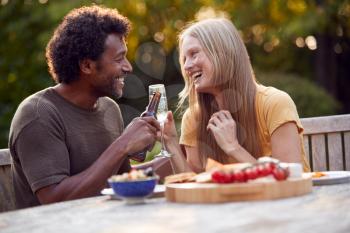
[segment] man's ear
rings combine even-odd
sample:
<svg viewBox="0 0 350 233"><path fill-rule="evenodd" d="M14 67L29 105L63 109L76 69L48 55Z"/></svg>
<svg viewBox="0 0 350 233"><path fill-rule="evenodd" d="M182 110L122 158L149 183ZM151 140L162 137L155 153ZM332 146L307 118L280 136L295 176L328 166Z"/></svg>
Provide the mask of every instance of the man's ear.
<svg viewBox="0 0 350 233"><path fill-rule="evenodd" d="M84 59L79 62L79 66L82 73L86 74L90 74L93 73L96 68L96 66L95 62L90 59Z"/></svg>

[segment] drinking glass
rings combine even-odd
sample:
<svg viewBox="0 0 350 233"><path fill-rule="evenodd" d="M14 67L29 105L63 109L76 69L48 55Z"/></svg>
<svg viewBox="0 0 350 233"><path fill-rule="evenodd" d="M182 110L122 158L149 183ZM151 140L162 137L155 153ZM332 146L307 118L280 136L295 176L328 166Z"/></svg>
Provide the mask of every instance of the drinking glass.
<svg viewBox="0 0 350 233"><path fill-rule="evenodd" d="M167 151L164 142L163 132L164 130L164 124L166 120L167 116L168 108L166 94L165 88L163 84L157 84L153 85L149 85L149 94L150 98L152 97L153 93L157 91L160 92L161 96L158 108L156 115L157 115L157 119L160 124L161 130L161 150L159 154L155 155L155 157L164 157L169 158L173 155Z"/></svg>

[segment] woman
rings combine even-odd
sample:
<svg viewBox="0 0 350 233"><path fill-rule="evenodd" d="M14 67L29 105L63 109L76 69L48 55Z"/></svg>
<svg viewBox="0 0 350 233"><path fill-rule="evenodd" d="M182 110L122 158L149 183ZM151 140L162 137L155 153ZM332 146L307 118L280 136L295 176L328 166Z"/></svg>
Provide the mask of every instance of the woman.
<svg viewBox="0 0 350 233"><path fill-rule="evenodd" d="M188 97L189 105L183 117L180 142L186 153L187 165L181 155L181 151L176 144L172 115L169 113L166 135L168 149L176 155L172 160L178 172L191 169L196 172L200 172L204 170L207 158L211 158L222 163L247 162L255 162L260 156L270 156L285 162L297 162L302 163L305 171L309 171L309 166L305 158L305 153L303 147L302 128L295 105L289 95L272 87L266 87L256 82L247 51L243 42L233 24L228 19L208 19L190 25L181 32L179 36L180 62L186 88L180 93L180 106Z"/></svg>

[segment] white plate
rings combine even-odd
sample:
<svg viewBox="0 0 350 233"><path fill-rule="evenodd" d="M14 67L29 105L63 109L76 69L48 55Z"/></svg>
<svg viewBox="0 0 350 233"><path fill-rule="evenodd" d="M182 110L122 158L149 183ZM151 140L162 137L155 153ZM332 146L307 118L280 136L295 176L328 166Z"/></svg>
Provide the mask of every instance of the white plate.
<svg viewBox="0 0 350 233"><path fill-rule="evenodd" d="M325 174L326 175L318 178L312 178L313 184L316 185L325 185L338 184L350 182L350 172L348 171L324 171L326 172L321 172ZM308 173L311 175L314 173Z"/></svg>
<svg viewBox="0 0 350 233"><path fill-rule="evenodd" d="M150 196L153 197L160 197L164 196L165 188L165 186L163 185L156 185L152 195ZM111 199L116 199L121 200L121 198L115 195L115 194L112 188L106 188L101 191L102 196L103 195L109 195L113 198ZM131 198L130 197L131 201L135 199L137 201L143 200L145 198Z"/></svg>

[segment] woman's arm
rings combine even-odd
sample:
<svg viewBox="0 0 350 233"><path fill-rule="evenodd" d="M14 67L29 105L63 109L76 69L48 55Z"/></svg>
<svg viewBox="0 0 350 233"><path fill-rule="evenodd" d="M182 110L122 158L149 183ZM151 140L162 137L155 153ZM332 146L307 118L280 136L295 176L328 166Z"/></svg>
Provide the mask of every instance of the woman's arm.
<svg viewBox="0 0 350 233"><path fill-rule="evenodd" d="M239 162L254 162L257 160L239 144L236 135L236 124L228 111L219 111L213 115L208 124L208 128L213 134L218 144L223 150L227 155L232 156ZM301 163L301 145L297 127L294 122L288 122L278 127L272 134L271 138L272 156L277 159L284 162L296 162Z"/></svg>
<svg viewBox="0 0 350 233"><path fill-rule="evenodd" d="M188 146L184 146L186 152L187 158L187 162L190 169L196 173L200 173L204 171L206 169L201 165L203 164L198 153L198 148L196 147Z"/></svg>
<svg viewBox="0 0 350 233"><path fill-rule="evenodd" d="M192 168L186 159L185 155L184 155L180 145L179 144L172 112L169 111L167 115L167 120L164 126L164 138L166 149L173 155L170 159L171 164L175 174L183 172L188 172L192 171L192 170L196 172L196 169L192 169ZM163 177L172 173L166 170L167 174L161 174L158 170L164 171L161 167L166 164L169 158L156 158L151 161L136 165L133 165L133 168L138 169L145 169L152 166L156 173L162 177ZM185 149L187 154L192 154L195 150L191 148Z"/></svg>
<svg viewBox="0 0 350 233"><path fill-rule="evenodd" d="M291 122L287 122L276 129L272 134L271 138L272 156L277 159L284 162L293 162L302 163L301 150L301 145L300 138L296 124L297 123Z"/></svg>
<svg viewBox="0 0 350 233"><path fill-rule="evenodd" d="M174 173L178 173L192 171L192 170L186 160L186 158L182 151L180 146L178 142L178 139L176 130L175 123L172 112L170 110L167 115L167 121L165 122L164 129L164 139L167 150L172 154L171 160L172 166L174 170ZM187 151L186 152L188 155Z"/></svg>

